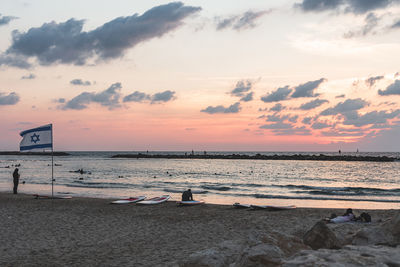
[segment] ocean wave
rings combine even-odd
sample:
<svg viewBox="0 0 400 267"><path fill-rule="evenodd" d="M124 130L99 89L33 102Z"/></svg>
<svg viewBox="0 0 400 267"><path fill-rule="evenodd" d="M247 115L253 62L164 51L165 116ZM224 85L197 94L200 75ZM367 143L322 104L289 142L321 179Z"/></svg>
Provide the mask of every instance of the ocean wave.
<svg viewBox="0 0 400 267"><path fill-rule="evenodd" d="M229 185L236 187L265 187L267 186L262 184L246 183L242 183L244 184L238 183L232 183Z"/></svg>
<svg viewBox="0 0 400 267"><path fill-rule="evenodd" d="M78 180L80 181L73 181L73 183L71 184L66 184L67 187L72 187L91 188L99 188L103 189L112 188L127 188L137 186L133 184L122 183L102 182L88 182L82 181Z"/></svg>
<svg viewBox="0 0 400 267"><path fill-rule="evenodd" d="M225 186L209 185L205 185L201 186L201 188L209 190L224 191L228 191L232 189L231 187Z"/></svg>
<svg viewBox="0 0 400 267"><path fill-rule="evenodd" d="M400 188L386 189L381 188L365 187L323 187L319 186L297 185L273 185L276 187L286 188L293 189L298 189L292 193L306 193L314 195L341 195L345 196L349 195L360 196L368 195L373 196L400 196Z"/></svg>
<svg viewBox="0 0 400 267"><path fill-rule="evenodd" d="M330 197L332 198L325 197L321 197L301 196L288 196L278 195L258 194L253 194L252 196L256 198L275 199L283 199L304 200L327 200L344 201L365 202L379 202L396 203L400 203L400 200L386 199L374 199L368 198L364 199L356 198L350 198Z"/></svg>

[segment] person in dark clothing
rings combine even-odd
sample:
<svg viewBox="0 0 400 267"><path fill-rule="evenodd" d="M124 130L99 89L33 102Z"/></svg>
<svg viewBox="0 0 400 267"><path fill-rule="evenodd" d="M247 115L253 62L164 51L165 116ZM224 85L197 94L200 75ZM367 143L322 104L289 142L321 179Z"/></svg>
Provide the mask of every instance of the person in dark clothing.
<svg viewBox="0 0 400 267"><path fill-rule="evenodd" d="M193 202L193 198L192 194L191 189L187 189L189 190L183 192L182 197L182 201L188 201L192 200Z"/></svg>
<svg viewBox="0 0 400 267"><path fill-rule="evenodd" d="M18 168L16 168L13 173L13 184L14 182L13 193L16 194L17 194L17 191L19 182L20 174L18 172Z"/></svg>

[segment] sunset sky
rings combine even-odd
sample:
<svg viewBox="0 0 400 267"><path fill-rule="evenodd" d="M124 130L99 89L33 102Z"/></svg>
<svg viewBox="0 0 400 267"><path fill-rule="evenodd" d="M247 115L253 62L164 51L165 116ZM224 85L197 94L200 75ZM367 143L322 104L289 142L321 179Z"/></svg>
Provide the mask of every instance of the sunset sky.
<svg viewBox="0 0 400 267"><path fill-rule="evenodd" d="M86 1L22 0L2 0L0 7L0 150L18 150L21 130L53 123L55 150L142 150L305 151L400 151L400 0L252 0L184 1L178 2L143 0Z"/></svg>

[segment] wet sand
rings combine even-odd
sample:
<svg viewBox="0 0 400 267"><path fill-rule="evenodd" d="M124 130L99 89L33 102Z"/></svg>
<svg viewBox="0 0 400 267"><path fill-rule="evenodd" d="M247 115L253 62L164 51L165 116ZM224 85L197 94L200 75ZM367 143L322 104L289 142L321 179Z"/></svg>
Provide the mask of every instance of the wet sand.
<svg viewBox="0 0 400 267"><path fill-rule="evenodd" d="M323 209L301 208L286 211L244 210L235 209L231 206L206 204L201 206L185 207L177 207L175 201L151 206L142 206L133 204L123 205L111 205L109 199L77 198L65 200L35 199L31 195L0 193L0 266L173 266L195 252L216 246L226 240L238 240L248 238L250 234L259 233L267 234L276 231L300 237L318 221L333 213L340 214L345 211L341 209ZM391 218L398 210L367 210L374 220ZM354 210L357 215L364 210Z"/></svg>

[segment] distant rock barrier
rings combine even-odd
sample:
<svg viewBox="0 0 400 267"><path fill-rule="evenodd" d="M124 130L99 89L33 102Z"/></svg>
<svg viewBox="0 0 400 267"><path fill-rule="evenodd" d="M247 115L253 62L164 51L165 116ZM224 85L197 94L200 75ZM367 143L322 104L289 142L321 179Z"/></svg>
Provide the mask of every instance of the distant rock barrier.
<svg viewBox="0 0 400 267"><path fill-rule="evenodd" d="M28 152L10 151L0 151L0 155L11 155L28 156L47 156L45 155L51 156L52 154L52 152ZM53 156L68 156L71 154L64 152L53 152Z"/></svg>
<svg viewBox="0 0 400 267"><path fill-rule="evenodd" d="M304 155L300 154L290 155L267 155L257 154L253 155L235 154L226 155L200 154L189 154L185 155L175 154L148 154L139 153L135 154L121 154L113 155L112 158L152 158L175 159L236 159L259 160L299 160L322 161L359 161L382 162L392 162L400 160L398 158L383 156L363 156L341 155L326 155L322 154L316 155Z"/></svg>

